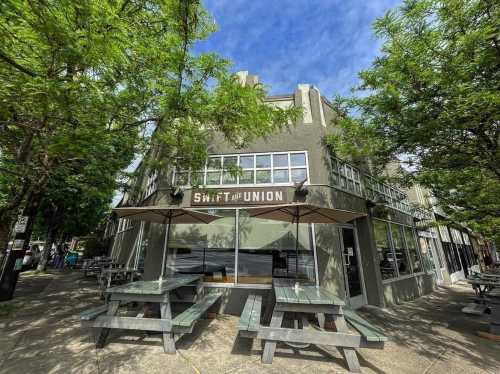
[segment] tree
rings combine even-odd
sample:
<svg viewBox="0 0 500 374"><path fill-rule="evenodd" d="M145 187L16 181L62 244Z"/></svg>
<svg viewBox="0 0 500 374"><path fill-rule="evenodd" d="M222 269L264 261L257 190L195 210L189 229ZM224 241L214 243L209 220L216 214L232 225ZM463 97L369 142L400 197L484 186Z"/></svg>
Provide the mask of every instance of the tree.
<svg viewBox="0 0 500 374"><path fill-rule="evenodd" d="M241 144L258 136L263 136L288 123L298 111L267 107L262 101L266 91L261 87L242 87L228 71L229 62L212 53L194 55L191 48L195 42L208 36L216 27L198 0L125 0L121 1L105 0L30 2L8 0L0 3L0 167L3 172L0 178L0 248L4 249L13 220L21 207L32 218L36 215L51 179L60 169L79 160L83 166L92 164L92 151L72 140L81 136L94 136L94 142L101 142L101 135L129 138L124 150L129 160L137 150L139 129L145 124L156 127L155 142L166 160L181 160L185 164L199 165L206 153L207 138L216 131L221 132L231 142ZM95 157L108 157L108 154L94 154Z"/></svg>
<svg viewBox="0 0 500 374"><path fill-rule="evenodd" d="M364 94L338 101L339 107L347 115L341 123L345 133L329 139L338 151L360 157L368 157L380 168L396 158L406 164L405 181L424 185L432 190L454 219L474 225L489 235L499 235L500 195L500 153L499 149L500 123L500 44L498 22L500 18L500 3L489 0L406 0L398 10L389 12L374 23L375 35L383 40L382 54L376 58L370 68L360 73L361 84L356 88ZM358 143L355 150L352 145L352 136L356 136Z"/></svg>

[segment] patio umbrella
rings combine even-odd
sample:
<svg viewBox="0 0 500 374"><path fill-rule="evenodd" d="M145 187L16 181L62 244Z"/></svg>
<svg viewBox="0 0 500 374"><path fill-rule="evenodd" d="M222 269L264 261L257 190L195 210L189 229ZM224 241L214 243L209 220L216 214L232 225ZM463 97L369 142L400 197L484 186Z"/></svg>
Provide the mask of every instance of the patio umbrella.
<svg viewBox="0 0 500 374"><path fill-rule="evenodd" d="M207 224L222 217L221 216L205 213L183 208L166 206L145 206L141 207L134 207L114 208L113 210L119 218L152 222L156 223L167 224L163 249L162 266L159 281L162 281L164 273L166 255L168 248L168 242L170 234L170 230L171 224L191 224L198 223Z"/></svg>
<svg viewBox="0 0 500 374"><path fill-rule="evenodd" d="M296 236L295 240L296 262L296 280L298 277L298 256L299 234L299 223L344 223L360 217L366 216L366 213L361 213L343 210L317 206L312 204L304 203L292 203L285 204L247 208L248 212L251 217L275 220L286 222L296 223Z"/></svg>

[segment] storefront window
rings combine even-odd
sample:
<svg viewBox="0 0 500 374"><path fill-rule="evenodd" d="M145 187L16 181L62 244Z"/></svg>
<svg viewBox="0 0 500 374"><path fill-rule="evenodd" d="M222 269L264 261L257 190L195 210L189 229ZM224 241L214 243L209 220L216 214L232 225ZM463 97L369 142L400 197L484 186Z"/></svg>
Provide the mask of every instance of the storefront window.
<svg viewBox="0 0 500 374"><path fill-rule="evenodd" d="M421 250L422 258L422 262L423 260L425 270L429 272L433 272L437 274L437 272L434 261L433 256L433 252L431 248L430 238L423 237L419 237L419 245Z"/></svg>
<svg viewBox="0 0 500 374"><path fill-rule="evenodd" d="M399 275L405 275L411 273L411 268L410 268L406 249L405 248L405 244L403 238L402 230L402 226L390 223L392 239L396 260L397 267L398 269Z"/></svg>
<svg viewBox="0 0 500 374"><path fill-rule="evenodd" d="M412 269L414 273L422 272L424 270L420 253L416 245L414 233L412 228L408 227L404 227L405 240L408 251L410 261Z"/></svg>
<svg viewBox="0 0 500 374"><path fill-rule="evenodd" d="M296 225L284 222L249 217L247 211L241 210L239 216L239 239L238 262L238 283L257 284L271 284L272 278L283 277L295 278L297 257L295 248L296 232ZM298 278L315 281L313 250L311 242L311 229L309 224L299 224L299 233Z"/></svg>
<svg viewBox="0 0 500 374"><path fill-rule="evenodd" d="M388 279L397 277L396 264L394 257L393 252L389 243L388 234L388 228L386 222L377 220L373 220L374 230L377 249L379 259L379 263L382 279Z"/></svg>
<svg viewBox="0 0 500 374"><path fill-rule="evenodd" d="M462 270L458 254L451 241L451 238L447 226L440 225L438 228L439 233L442 244L444 255L445 253L445 259L450 273L454 273L458 271Z"/></svg>
<svg viewBox="0 0 500 374"><path fill-rule="evenodd" d="M224 217L209 224L177 225L172 225L169 243L169 250L167 258L167 273L186 274L203 274L205 282L234 282L235 268L235 210L228 210L221 209L211 212Z"/></svg>

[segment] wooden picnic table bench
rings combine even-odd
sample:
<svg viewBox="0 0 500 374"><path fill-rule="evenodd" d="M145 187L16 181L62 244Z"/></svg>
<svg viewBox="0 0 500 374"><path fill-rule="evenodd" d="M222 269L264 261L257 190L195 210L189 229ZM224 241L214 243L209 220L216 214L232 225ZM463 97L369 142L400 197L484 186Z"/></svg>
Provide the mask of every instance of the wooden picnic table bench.
<svg viewBox="0 0 500 374"><path fill-rule="evenodd" d="M355 312L344 307L344 302L323 288L301 283L296 289L295 281L286 279L273 280L273 290L276 300L269 327L264 326L260 323L261 318L262 300L261 296L251 295L247 298L239 323L239 332L241 336L266 340L262 356L262 362L268 364L272 363L276 346L276 342L280 341L290 344L304 344L327 345L335 346L342 350L350 371L359 373L360 367L355 348L367 348L382 349L387 338L377 329ZM299 314L302 321L294 321L294 328L282 328L285 313L293 313L295 320ZM315 314L318 318L319 326L315 328L309 325L307 318L304 314ZM326 319L332 320L337 328L335 332L324 330ZM347 327L348 322L360 334L352 334Z"/></svg>
<svg viewBox="0 0 500 374"><path fill-rule="evenodd" d="M500 280L487 277L471 277L466 280L472 287L479 299L478 306L469 304L461 310L464 312L471 314L482 314L488 310L490 311L490 325L489 323L490 334L500 336L500 303L496 300L492 300L496 296L492 291L497 288L500 288Z"/></svg>
<svg viewBox="0 0 500 374"><path fill-rule="evenodd" d="M205 296L201 280L203 275L183 275L166 279L161 282L157 281L141 281L129 283L107 289L109 303L105 305L82 312L80 316L82 322L94 320L92 326L100 329L96 345L99 349L104 346L110 329L117 329L155 331L162 333L163 346L166 353L176 353L174 334L191 333L195 322L222 296L216 293L209 293ZM131 302L151 302L160 304L160 318L144 318L142 313L136 316L118 316L119 306ZM183 287L195 287L195 292L190 306L173 319L171 308L172 299L170 293Z"/></svg>

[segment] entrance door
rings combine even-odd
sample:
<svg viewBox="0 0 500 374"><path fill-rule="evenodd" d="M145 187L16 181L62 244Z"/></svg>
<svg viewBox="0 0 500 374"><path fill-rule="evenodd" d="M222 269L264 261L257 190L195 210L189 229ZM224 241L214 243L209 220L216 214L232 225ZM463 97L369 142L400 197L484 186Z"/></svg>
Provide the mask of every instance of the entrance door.
<svg viewBox="0 0 500 374"><path fill-rule="evenodd" d="M349 301L350 307L356 309L366 304L365 288L364 286L361 265L361 260L355 231L355 227L346 227L342 226L340 229L341 241L343 254L345 279L347 286L346 291L346 295Z"/></svg>

